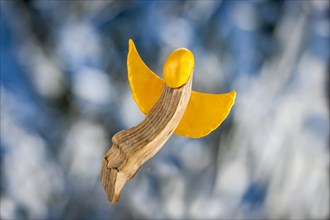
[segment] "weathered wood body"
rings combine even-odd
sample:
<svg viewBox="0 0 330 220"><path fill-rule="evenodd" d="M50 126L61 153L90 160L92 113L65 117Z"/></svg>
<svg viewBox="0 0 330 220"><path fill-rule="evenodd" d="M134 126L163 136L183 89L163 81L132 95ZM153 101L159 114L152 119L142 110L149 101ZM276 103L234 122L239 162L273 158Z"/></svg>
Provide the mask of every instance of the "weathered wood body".
<svg viewBox="0 0 330 220"><path fill-rule="evenodd" d="M179 88L175 89L168 87L165 83L161 96L142 122L136 126L127 130L121 131L114 135L112 139L112 146L105 156L102 162L101 177L101 182L107 194L109 201L113 203L117 202L123 187L128 180L132 178L140 167L148 160L156 154L172 134L180 122L187 106L190 98L193 74L192 73L187 83Z"/></svg>

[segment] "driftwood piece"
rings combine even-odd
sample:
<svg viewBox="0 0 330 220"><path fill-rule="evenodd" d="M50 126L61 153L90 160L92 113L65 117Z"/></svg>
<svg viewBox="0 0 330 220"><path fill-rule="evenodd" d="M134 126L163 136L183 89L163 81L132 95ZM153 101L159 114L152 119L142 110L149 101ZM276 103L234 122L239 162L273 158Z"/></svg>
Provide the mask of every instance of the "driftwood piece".
<svg viewBox="0 0 330 220"><path fill-rule="evenodd" d="M103 158L100 178L102 186L104 187L110 202L115 203L119 200L120 194L126 182L133 177L139 168L148 160L155 155L170 137L180 122L187 106L190 98L193 74L192 73L187 83L179 88L170 88L165 83L161 96L142 122L136 126L127 130L121 131L115 134L112 139L112 146Z"/></svg>

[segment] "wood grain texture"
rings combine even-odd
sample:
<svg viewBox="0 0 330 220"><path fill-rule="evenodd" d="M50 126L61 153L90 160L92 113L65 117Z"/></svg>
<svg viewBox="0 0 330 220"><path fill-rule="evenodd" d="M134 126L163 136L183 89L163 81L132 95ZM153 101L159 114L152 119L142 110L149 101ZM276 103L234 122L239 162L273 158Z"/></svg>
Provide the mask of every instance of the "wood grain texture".
<svg viewBox="0 0 330 220"><path fill-rule="evenodd" d="M115 203L119 200L120 194L126 182L133 177L139 168L148 160L156 154L172 134L180 122L187 106L190 98L193 74L191 74L190 78L185 85L177 89L171 88L166 85L164 87L160 97L141 123L134 127L127 130L121 131L115 134L112 139L112 146L105 156L102 162L101 175L100 174L101 183L107 194L109 202Z"/></svg>

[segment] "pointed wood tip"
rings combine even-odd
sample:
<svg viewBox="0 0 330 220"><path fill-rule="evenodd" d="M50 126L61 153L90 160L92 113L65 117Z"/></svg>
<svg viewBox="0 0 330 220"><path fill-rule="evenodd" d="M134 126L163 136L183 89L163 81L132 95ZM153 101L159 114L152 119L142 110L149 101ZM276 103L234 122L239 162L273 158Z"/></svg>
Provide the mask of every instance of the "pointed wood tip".
<svg viewBox="0 0 330 220"><path fill-rule="evenodd" d="M106 191L109 202L113 203L117 203L118 201L123 187L127 181L126 175L125 175L117 169L115 168L109 168L108 166L108 162L105 157L102 162L102 166L101 173L100 177L102 186L103 186L105 191Z"/></svg>

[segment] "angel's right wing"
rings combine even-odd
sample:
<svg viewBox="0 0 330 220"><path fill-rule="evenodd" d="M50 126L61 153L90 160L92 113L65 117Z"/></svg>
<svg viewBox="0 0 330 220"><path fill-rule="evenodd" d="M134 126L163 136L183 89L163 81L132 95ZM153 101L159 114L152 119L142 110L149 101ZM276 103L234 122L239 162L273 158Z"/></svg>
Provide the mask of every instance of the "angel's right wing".
<svg viewBox="0 0 330 220"><path fill-rule="evenodd" d="M134 44L130 38L129 43L129 50L127 60L127 65L128 77L133 97L139 108L146 115L154 105L160 96L164 86L165 82L161 78L151 71L143 61L138 53Z"/></svg>

